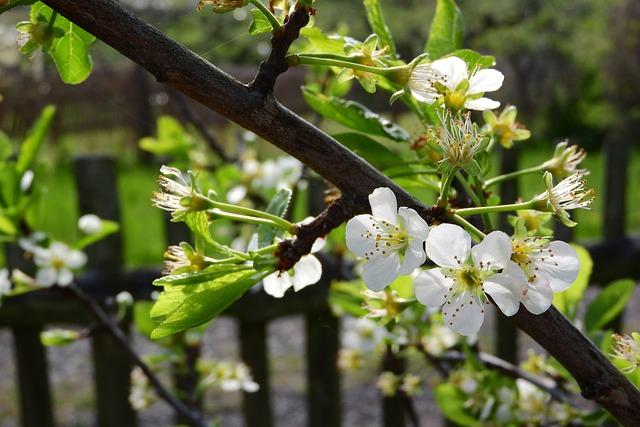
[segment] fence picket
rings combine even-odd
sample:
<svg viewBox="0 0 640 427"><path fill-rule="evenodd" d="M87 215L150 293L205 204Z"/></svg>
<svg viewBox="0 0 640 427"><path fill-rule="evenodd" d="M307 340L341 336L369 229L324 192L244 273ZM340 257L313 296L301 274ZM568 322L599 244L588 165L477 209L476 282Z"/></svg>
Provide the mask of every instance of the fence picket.
<svg viewBox="0 0 640 427"><path fill-rule="evenodd" d="M245 425L248 427L271 427L273 423L270 392L268 358L266 322L245 320L240 320L240 344L243 362L250 367L254 380L259 384L260 388L256 393L244 393L243 398L243 408L245 419Z"/></svg>
<svg viewBox="0 0 640 427"><path fill-rule="evenodd" d="M137 417L128 400L130 382L131 360L106 330L97 329L93 335L92 344L96 393L97 423L99 427L137 426ZM119 203L117 191L116 167L114 159L104 156L87 156L76 159L74 164L79 206L81 214L93 213L105 219L119 221ZM123 264L122 255L122 235L118 233L88 248L87 252L89 256L88 270L100 272L107 280L103 281L102 286L116 286L120 278ZM128 325L124 324L124 329L128 330Z"/></svg>

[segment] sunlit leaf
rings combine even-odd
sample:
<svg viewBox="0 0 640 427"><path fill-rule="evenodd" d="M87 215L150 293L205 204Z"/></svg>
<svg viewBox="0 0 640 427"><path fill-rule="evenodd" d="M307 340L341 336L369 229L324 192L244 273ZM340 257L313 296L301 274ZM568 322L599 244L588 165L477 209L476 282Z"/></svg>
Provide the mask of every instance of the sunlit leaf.
<svg viewBox="0 0 640 427"><path fill-rule="evenodd" d="M604 327L618 316L623 310L633 293L635 282L629 278L615 281L604 288L592 302L588 306L585 316L585 328L588 333Z"/></svg>
<svg viewBox="0 0 640 427"><path fill-rule="evenodd" d="M380 2L380 0L363 0L364 5L368 21L373 32L378 35L380 46L382 48L387 47L387 52L394 57L396 56L396 48L394 40L389 28L386 23L384 17Z"/></svg>
<svg viewBox="0 0 640 427"><path fill-rule="evenodd" d="M462 47L464 31L464 24L461 12L454 0L438 0L437 3L434 17L432 22L426 47L426 52L430 54L431 60L436 59L446 55Z"/></svg>
<svg viewBox="0 0 640 427"><path fill-rule="evenodd" d="M287 212L292 195L292 191L290 189L284 188L278 191L267 206L266 212L281 217L283 217ZM281 229L279 227L261 224L257 227L258 239L258 247L262 248L266 246L271 245Z"/></svg>

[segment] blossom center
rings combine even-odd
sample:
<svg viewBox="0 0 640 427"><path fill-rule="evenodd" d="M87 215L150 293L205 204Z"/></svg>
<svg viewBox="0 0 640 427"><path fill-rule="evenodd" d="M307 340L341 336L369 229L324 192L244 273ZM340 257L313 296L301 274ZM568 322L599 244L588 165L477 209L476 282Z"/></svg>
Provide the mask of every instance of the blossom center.
<svg viewBox="0 0 640 427"><path fill-rule="evenodd" d="M374 219L372 231L368 231L363 234L363 238L374 239L375 245L373 251L364 255L366 260L375 255L381 255L386 256L393 252L397 252L403 255L409 244L410 238L406 231L403 227L392 224L387 221Z"/></svg>

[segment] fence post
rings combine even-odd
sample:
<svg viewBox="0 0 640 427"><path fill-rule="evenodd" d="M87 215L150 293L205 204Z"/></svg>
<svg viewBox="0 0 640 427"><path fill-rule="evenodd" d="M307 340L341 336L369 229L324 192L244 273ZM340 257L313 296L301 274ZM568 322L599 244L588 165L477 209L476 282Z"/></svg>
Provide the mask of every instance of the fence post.
<svg viewBox="0 0 640 427"><path fill-rule="evenodd" d="M243 393L243 410L245 418L245 425L248 427L269 427L273 426L270 396L269 373L266 323L262 321L255 321L240 319L240 342L243 361L250 367L253 378L259 384L260 388L256 393Z"/></svg>
<svg viewBox="0 0 640 427"><path fill-rule="evenodd" d="M625 246L626 230L626 214L627 174L629 162L630 150L628 137L619 129L611 132L604 143L605 174L604 215L604 237L607 242L615 241ZM606 326L620 333L622 329L624 310Z"/></svg>
<svg viewBox="0 0 640 427"><path fill-rule="evenodd" d="M202 399L196 396L196 390L199 379L199 375L196 368L197 362L201 354L201 342L191 342L187 340L185 333L179 333L172 338L181 351L181 359L172 364L173 382L177 392L177 396L181 401L194 410L201 411L202 407ZM182 222L170 222L171 216L167 213L165 216L165 224L166 240L168 245L177 245L182 242L191 242L191 234L187 226ZM180 425L188 423L180 414L176 414L176 424Z"/></svg>
<svg viewBox="0 0 640 427"><path fill-rule="evenodd" d="M25 427L54 427L54 421L46 351L40 340L41 327L26 328L22 327L14 327L12 330L17 370L17 381L19 388L19 394L21 425ZM33 273L33 265L24 258L24 252L15 244L5 245L6 262L10 269L17 268L27 273Z"/></svg>
<svg viewBox="0 0 640 427"><path fill-rule="evenodd" d="M496 317L496 352L497 356L512 363L518 363L518 331L515 323L508 318L498 314ZM519 150L516 146L510 149L501 148L500 152L501 174L512 172L518 169ZM500 186L501 203L511 203L515 202L518 195L518 180L509 180L504 182ZM507 233L511 227L507 220L509 214L505 213L500 215L500 229Z"/></svg>
<svg viewBox="0 0 640 427"><path fill-rule="evenodd" d="M92 342L96 393L97 423L98 427L108 427L137 426L137 417L128 400L130 383L131 361L127 355L107 331L98 329L94 332ZM116 165L113 158L106 156L84 156L75 160L75 174L80 214L93 213L105 219L120 221L117 186ZM99 273L104 279L102 286L117 286L123 265L121 232L87 248L87 253L89 257L88 270Z"/></svg>
<svg viewBox="0 0 640 427"><path fill-rule="evenodd" d="M405 419L406 401L407 397L399 389L394 396L388 397L383 397L383 427L405 427L406 423ZM387 348L382 360L382 372L391 372L397 376L401 376L405 373L406 365L405 359L395 355L390 348Z"/></svg>

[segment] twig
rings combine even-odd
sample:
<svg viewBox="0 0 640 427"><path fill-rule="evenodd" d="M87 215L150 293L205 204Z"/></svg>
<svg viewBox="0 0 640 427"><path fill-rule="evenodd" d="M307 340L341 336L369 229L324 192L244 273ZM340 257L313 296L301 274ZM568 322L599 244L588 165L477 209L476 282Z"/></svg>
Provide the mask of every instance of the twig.
<svg viewBox="0 0 640 427"><path fill-rule="evenodd" d="M130 345L127 337L112 319L97 303L94 299L89 296L81 289L75 285L63 288L67 290L70 294L81 302L94 314L100 325L106 329L128 355L134 365L140 368L145 375L149 380L157 395L171 406L183 419L187 420L190 425L197 427L206 427L206 423L203 419L202 415L190 409L170 392L163 385L155 374L133 349Z"/></svg>
<svg viewBox="0 0 640 427"><path fill-rule="evenodd" d="M168 84L270 142L309 166L343 192L354 198L353 209L360 212L368 210L367 196L377 187L389 187L396 195L399 205L413 208L426 219L432 215L430 209L334 139L281 105L263 91L245 86L129 12L114 0L93 0L89 3L70 0L42 0L50 7L144 67L159 80ZM523 308L510 319L539 343L569 371L579 384L585 397L596 401L625 425L640 425L640 391L619 372L594 344L553 307L542 315L535 316Z"/></svg>
<svg viewBox="0 0 640 427"><path fill-rule="evenodd" d="M170 96L176 101L180 116L184 117L182 118L192 124L207 143L210 149L214 152L225 162L229 163L233 163L237 160L228 155L224 150L213 133L209 130L202 120L202 119L191 107L181 93L169 87Z"/></svg>
<svg viewBox="0 0 640 427"><path fill-rule="evenodd" d="M253 81L249 87L263 96L271 93L275 84L277 77L288 69L288 65L286 60L286 56L292 43L299 37L300 30L308 24L310 17L310 10L298 3L292 13L287 17L283 26L274 32L271 41L271 51L267 60L261 63L259 70Z"/></svg>

